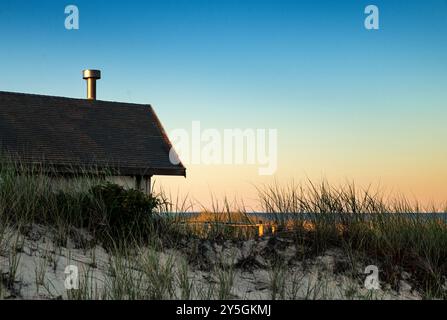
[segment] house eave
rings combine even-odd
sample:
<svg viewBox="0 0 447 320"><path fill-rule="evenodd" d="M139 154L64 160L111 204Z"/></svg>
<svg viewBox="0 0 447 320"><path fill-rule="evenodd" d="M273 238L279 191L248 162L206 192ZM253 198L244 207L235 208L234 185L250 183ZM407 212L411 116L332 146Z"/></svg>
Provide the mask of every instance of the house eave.
<svg viewBox="0 0 447 320"><path fill-rule="evenodd" d="M35 161L31 162L26 162L12 163L3 161L3 164L8 163L18 171L40 174L72 176L80 176L84 175L99 176L128 176L132 177L137 176L147 177L158 176L179 176L186 177L186 168L182 167L166 168L161 167L155 168L151 168L123 166L115 166L91 164L87 165L83 164L61 163L51 163Z"/></svg>

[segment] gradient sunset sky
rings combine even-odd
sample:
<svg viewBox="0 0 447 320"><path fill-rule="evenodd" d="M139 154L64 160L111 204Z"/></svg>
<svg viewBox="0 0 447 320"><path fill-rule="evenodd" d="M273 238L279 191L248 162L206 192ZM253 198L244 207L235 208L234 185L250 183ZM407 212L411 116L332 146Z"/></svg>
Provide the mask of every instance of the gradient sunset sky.
<svg viewBox="0 0 447 320"><path fill-rule="evenodd" d="M157 178L156 182L175 193L179 190L207 205L211 192L217 197L242 198L248 207L256 207L256 192L253 186L276 180L281 183L327 178L332 184L354 181L359 185L379 185L391 192L399 192L426 203L432 201L439 203L447 200L447 0L325 1L232 0L142 1L34 1L2 0L0 6L0 90L81 98L85 98L85 87L80 72L86 68L101 68L103 77L98 86L98 99L152 104L168 133L179 128L190 130L192 121L200 121L203 128L229 129L234 128L277 128L279 137L279 167L275 177L259 177L258 166L218 166L188 165L188 178ZM80 12L80 30L68 31L64 28L64 9L67 4L78 5ZM380 8L380 31L369 31L364 28L364 9L371 3Z"/></svg>

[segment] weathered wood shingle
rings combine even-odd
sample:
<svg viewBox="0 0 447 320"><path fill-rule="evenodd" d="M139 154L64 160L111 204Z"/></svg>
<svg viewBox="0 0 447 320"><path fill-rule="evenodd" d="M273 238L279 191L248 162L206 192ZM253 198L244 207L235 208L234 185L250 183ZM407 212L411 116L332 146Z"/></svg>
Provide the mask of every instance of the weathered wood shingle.
<svg viewBox="0 0 447 320"><path fill-rule="evenodd" d="M146 105L77 99L16 93L0 92L0 146L2 153L6 153L18 158L25 164L40 164L57 168L61 171L81 169L92 167L110 167L119 171L120 175L173 175L186 176L186 168L181 164L171 164L169 153L172 147L158 118L150 105Z"/></svg>

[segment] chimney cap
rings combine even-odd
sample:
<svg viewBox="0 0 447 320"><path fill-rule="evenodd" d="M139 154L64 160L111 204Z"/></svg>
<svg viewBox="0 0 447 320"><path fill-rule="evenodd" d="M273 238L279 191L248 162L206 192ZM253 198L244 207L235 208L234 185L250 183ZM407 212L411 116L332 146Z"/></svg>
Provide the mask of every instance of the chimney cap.
<svg viewBox="0 0 447 320"><path fill-rule="evenodd" d="M91 79L89 78L97 79L101 79L101 72L102 71L98 70L87 69L83 71L83 79Z"/></svg>

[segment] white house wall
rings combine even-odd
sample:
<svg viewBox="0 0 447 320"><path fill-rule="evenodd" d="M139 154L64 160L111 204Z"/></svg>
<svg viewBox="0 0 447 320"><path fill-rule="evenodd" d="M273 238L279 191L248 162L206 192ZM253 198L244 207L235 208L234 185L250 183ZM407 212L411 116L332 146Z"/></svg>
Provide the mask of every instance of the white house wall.
<svg viewBox="0 0 447 320"><path fill-rule="evenodd" d="M93 182L89 179L75 178L52 177L54 178L49 178L54 189L55 190L64 190L74 188L79 191L90 188L93 184L99 183L102 181ZM138 189L137 181L137 177L121 176L115 176L111 177L106 177L105 181L121 186L127 190L134 189ZM139 190L147 194L151 194L151 178L142 178Z"/></svg>

